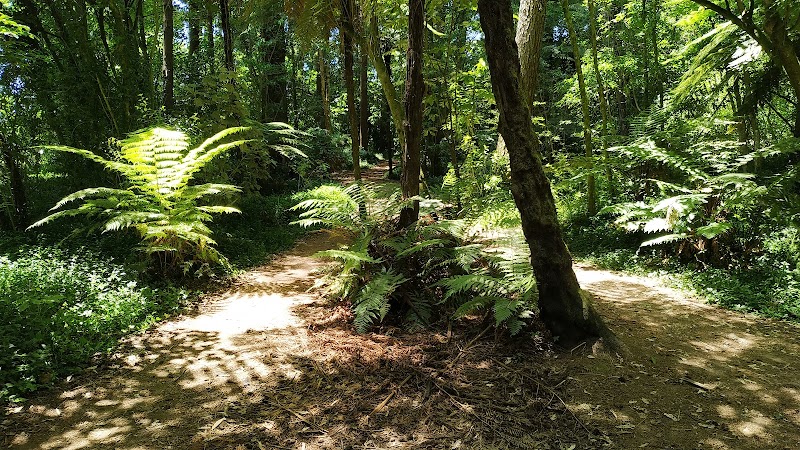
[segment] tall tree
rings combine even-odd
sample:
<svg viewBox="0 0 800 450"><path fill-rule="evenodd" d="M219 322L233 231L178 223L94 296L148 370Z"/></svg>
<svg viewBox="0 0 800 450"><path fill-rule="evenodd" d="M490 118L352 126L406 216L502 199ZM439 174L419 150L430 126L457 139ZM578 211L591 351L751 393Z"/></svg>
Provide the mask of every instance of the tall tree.
<svg viewBox="0 0 800 450"><path fill-rule="evenodd" d="M597 25L596 25L598 14L595 0L588 0L589 14L589 24L593 69L596 80L599 100L601 113L601 132L602 153L606 169L606 180L608 184L610 193L614 191L613 186L612 174L608 159L607 142L609 119L609 110L606 96L606 92L602 74L600 70L599 63L597 36Z"/></svg>
<svg viewBox="0 0 800 450"><path fill-rule="evenodd" d="M499 130L505 140L510 160L512 193L521 217L522 228L531 253L531 262L538 286L541 317L553 334L560 337L562 343L569 344L588 338L603 335L613 338L591 305L588 295L582 292L572 268L572 258L564 242L549 181L544 172L537 138L530 120L530 110L524 102L520 83L521 73L517 48L514 38L514 23L510 0L478 0L478 8L481 25L485 35L485 43L493 90L500 115Z"/></svg>
<svg viewBox="0 0 800 450"><path fill-rule="evenodd" d="M539 58L543 41L543 37L547 0L521 0L519 12L515 39L519 51L521 71L521 89L527 106L533 112L539 73ZM498 152L506 152L503 139L501 135L498 139Z"/></svg>
<svg viewBox="0 0 800 450"><path fill-rule="evenodd" d="M201 19L199 4L199 0L188 0L188 10L189 38L188 53L191 57L196 54L200 47L200 17Z"/></svg>
<svg viewBox="0 0 800 450"><path fill-rule="evenodd" d="M174 23L174 11L173 0L163 0L163 24L164 28L163 49L163 64L162 68L164 80L163 103L165 110L169 115L172 111L174 106Z"/></svg>
<svg viewBox="0 0 800 450"><path fill-rule="evenodd" d="M231 25L229 0L219 0L220 15L221 19L220 24L223 36L224 63L225 69L231 72L235 70L235 66L233 52L233 34Z"/></svg>
<svg viewBox="0 0 800 450"><path fill-rule="evenodd" d="M409 0L409 20L406 85L405 94L405 109L406 119L404 123L405 135L405 145L403 149L403 167L401 179L401 187L403 198L408 199L419 195L420 173L420 162L423 128L423 103L425 92L423 73L423 55L425 23L425 0ZM414 201L412 206L404 208L401 212L398 226L404 228L417 221L419 216L419 201Z"/></svg>
<svg viewBox="0 0 800 450"><path fill-rule="evenodd" d="M360 113L360 123L359 127L360 133L360 146L363 151L367 152L369 141L369 117L370 113L369 102L368 79L368 51L365 44L360 47L360 99L359 103Z"/></svg>
<svg viewBox="0 0 800 450"><path fill-rule="evenodd" d="M587 207L589 216L594 216L597 212L597 201L595 176L591 170L594 170L593 159L593 148L591 122L588 97L585 79L582 67L582 59L578 43L578 39L569 5L569 0L561 0L562 7L564 14L573 53L578 81L582 108L585 155L590 162L590 173L587 177Z"/></svg>
<svg viewBox="0 0 800 450"><path fill-rule="evenodd" d="M356 109L355 99L354 57L353 52L354 48L353 39L354 35L353 16L353 5L352 0L341 0L341 20L342 28L341 32L344 61L344 82L346 87L348 122L349 122L351 142L351 151L353 163L353 168L354 180L361 181L359 136L358 113Z"/></svg>
<svg viewBox="0 0 800 450"><path fill-rule="evenodd" d="M323 46L318 51L318 70L317 87L322 103L322 115L320 123L320 127L330 132L332 131L331 119L329 70L327 58L325 56L325 51Z"/></svg>

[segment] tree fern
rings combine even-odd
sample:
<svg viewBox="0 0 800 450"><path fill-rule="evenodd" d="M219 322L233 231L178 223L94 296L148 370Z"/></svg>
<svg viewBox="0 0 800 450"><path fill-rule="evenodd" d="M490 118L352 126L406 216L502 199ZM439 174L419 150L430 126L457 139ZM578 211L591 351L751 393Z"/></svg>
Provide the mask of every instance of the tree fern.
<svg viewBox="0 0 800 450"><path fill-rule="evenodd" d="M66 196L51 209L52 214L33 224L30 228L41 226L59 218L84 215L94 219L94 227L106 232L134 229L142 240L141 250L151 256L151 262L158 264L162 273L189 272L202 273L213 263L227 264L225 258L214 249L215 243L205 222L211 221L214 214L238 213L237 209L225 205L199 204L209 197L237 193L239 188L224 184L191 185L192 177L214 158L248 141L236 138L246 132L246 128L231 128L218 133L191 150L190 138L183 132L161 128L151 128L136 132L119 142L119 160L108 160L87 150L61 146L45 148L52 150L74 153L96 162L123 177L127 183L124 188L109 188L105 187L85 189ZM62 209L75 202L81 204L70 209Z"/></svg>

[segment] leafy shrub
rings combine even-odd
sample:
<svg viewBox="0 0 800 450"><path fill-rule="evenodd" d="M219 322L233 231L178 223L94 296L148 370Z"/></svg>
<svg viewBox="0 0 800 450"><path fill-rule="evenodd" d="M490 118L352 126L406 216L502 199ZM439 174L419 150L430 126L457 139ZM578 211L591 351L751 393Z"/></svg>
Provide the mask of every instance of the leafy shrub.
<svg viewBox="0 0 800 450"><path fill-rule="evenodd" d="M308 131L308 145L306 149L306 153L309 157L302 168L301 175L307 179L318 179L323 178L329 173L343 170L352 167L352 159L346 137L337 133L332 133L324 129L315 128Z"/></svg>
<svg viewBox="0 0 800 450"><path fill-rule="evenodd" d="M436 215L425 215L413 226L400 230L396 229L396 217L404 204L396 194L386 198L376 198L374 188L355 184L348 187L324 186L297 196L301 201L294 209L302 212L298 223L304 226L327 226L343 229L351 234L353 242L344 248L322 252L318 255L337 261L326 282L329 294L334 297L351 301L355 315L355 325L360 333L387 319L390 314L411 328L425 327L444 314L460 318L485 310L492 310L496 327L505 327L513 335L521 330L535 303L536 288L527 255L506 255L493 253L483 245L470 241L466 232L472 225L469 221L439 220ZM421 202L421 211L443 204L429 200ZM366 213L360 214L359 204L367 205Z"/></svg>
<svg viewBox="0 0 800 450"><path fill-rule="evenodd" d="M58 218L85 215L96 220L95 227L104 232L134 229L141 238L142 249L163 274L188 273L193 270L196 275L207 273L212 263L226 264L225 258L214 248L215 242L210 236L211 230L205 225L215 213L234 213L239 211L229 206L206 204L208 197L238 192L238 187L222 184L189 185L192 179L203 166L222 153L245 143L241 140L224 143L229 138L246 130L242 128L227 129L210 138L194 149L189 150L189 139L183 132L154 128L135 133L120 143L120 161L107 160L87 150L64 147L50 147L55 150L74 153L96 162L124 177L128 183L127 188L89 188L71 194L59 201L51 210L57 210L73 202L81 201L80 206L56 212L32 225L38 227Z"/></svg>
<svg viewBox="0 0 800 450"><path fill-rule="evenodd" d="M173 288L157 289L141 285L126 268L112 260L102 258L88 251L80 251L70 254L60 250L35 247L24 249L15 257L0 256L0 317L4 318L0 326L0 399L15 398L47 384L58 376L64 375L87 363L95 353L109 351L121 335L145 328L165 315L174 312L188 296L187 292Z"/></svg>

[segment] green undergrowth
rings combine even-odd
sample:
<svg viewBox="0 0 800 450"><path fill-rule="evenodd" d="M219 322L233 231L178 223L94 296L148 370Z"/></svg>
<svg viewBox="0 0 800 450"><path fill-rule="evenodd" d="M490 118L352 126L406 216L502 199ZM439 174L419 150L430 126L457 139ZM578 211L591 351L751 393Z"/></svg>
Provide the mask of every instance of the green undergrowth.
<svg viewBox="0 0 800 450"><path fill-rule="evenodd" d="M594 220L576 219L564 225L567 242L576 259L604 269L617 270L639 275L662 276L676 286L692 291L710 303L738 311L753 313L766 317L796 321L800 321L800 241L797 230L785 229L767 236L764 240L760 253L743 262L724 268L711 267L695 262L679 262L659 248L639 249L638 245L646 239L646 235L626 233L612 227L599 218Z"/></svg>
<svg viewBox="0 0 800 450"><path fill-rule="evenodd" d="M113 348L121 336L147 328L156 322L177 312L192 296L191 291L175 286L141 282L135 270L120 261L87 248L65 249L57 247L23 246L16 251L0 255L0 332L0 400L19 400L25 395L89 364L93 357L107 352Z"/></svg>
<svg viewBox="0 0 800 450"><path fill-rule="evenodd" d="M81 224L76 220L67 220L39 232L9 233L0 236L0 387L0 401L22 401L25 396L89 365L97 358L111 351L125 335L146 329L156 323L180 312L203 291L214 289L216 283L229 275L218 270L215 278L203 280L188 279L165 281L148 272L136 249L138 241L134 235L69 235ZM251 196L240 199L238 205L243 213L220 218L212 224L213 237L218 243L220 252L228 258L234 271L241 271L265 263L272 255L290 247L304 232L300 227L289 225L298 216L286 210L294 204L290 194L268 196Z"/></svg>
<svg viewBox="0 0 800 450"><path fill-rule="evenodd" d="M212 226L219 251L227 257L235 270L245 270L262 264L278 252L289 249L305 232L301 227L289 224L298 217L288 209L295 204L290 193L270 196L248 196L240 200L237 204L242 213L218 218Z"/></svg>

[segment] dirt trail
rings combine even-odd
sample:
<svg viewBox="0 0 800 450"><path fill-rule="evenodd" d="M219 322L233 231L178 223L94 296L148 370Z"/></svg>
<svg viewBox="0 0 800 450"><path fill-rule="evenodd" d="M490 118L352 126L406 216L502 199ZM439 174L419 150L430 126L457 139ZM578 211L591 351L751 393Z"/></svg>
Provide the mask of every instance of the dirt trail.
<svg viewBox="0 0 800 450"><path fill-rule="evenodd" d="M631 350L631 360L621 361L602 356L596 357L587 349L576 349L573 357L564 358L571 374L570 387L571 406L586 422L603 430L619 448L798 449L800 443L800 326L741 314L705 304L686 293L665 287L656 280L630 276L579 266L577 273L583 287L595 295L598 309Z"/></svg>
<svg viewBox="0 0 800 450"><path fill-rule="evenodd" d="M314 301L316 297L306 292L314 280L312 273L322 262L312 254L335 245L338 237L328 232L317 232L302 242L291 252L276 259L267 266L247 273L235 281L232 289L208 299L198 315L168 322L143 335L135 337L122 349L116 365L80 377L75 386L52 398L37 399L11 416L17 426L25 426L25 430L7 430L7 446L22 449L162 449L205 448L204 441L236 430L235 426L225 421L231 409L260 399L252 397L282 378L293 378L299 375L298 369L285 361L289 356L298 357L308 352L305 323L292 312L297 307Z"/></svg>
<svg viewBox="0 0 800 450"><path fill-rule="evenodd" d="M93 369L11 411L0 423L0 449L117 449L122 450L211 449L338 449L343 448L468 449L531 448L540 449L631 448L800 449L800 327L751 317L709 306L651 280L581 267L577 271L582 285L596 295L598 308L631 351L631 359L622 361L582 346L565 353L551 353L541 341L507 342L486 334L477 340L476 324L454 324L452 329L409 333L388 325L378 334L356 335L348 324L349 312L345 306L332 307L308 291L319 275L315 272L322 263L311 255L343 242L343 237L331 232L316 232L262 268L243 274L228 291L209 296L195 315L180 317L127 341L107 366Z"/></svg>

